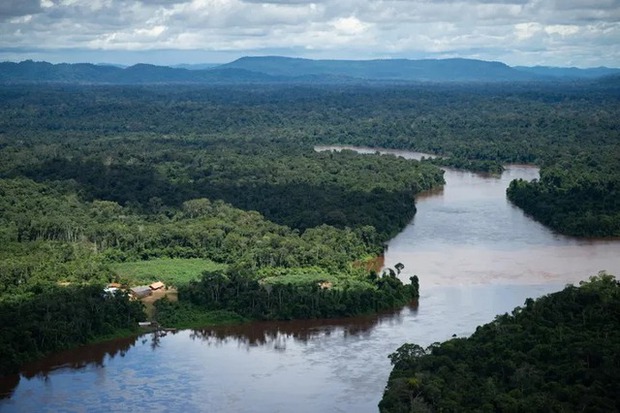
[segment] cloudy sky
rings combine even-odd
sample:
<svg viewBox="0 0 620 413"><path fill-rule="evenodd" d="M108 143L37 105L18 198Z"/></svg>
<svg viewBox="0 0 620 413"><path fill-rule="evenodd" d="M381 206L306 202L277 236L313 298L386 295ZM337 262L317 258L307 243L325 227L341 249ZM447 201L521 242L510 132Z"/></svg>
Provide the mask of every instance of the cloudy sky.
<svg viewBox="0 0 620 413"><path fill-rule="evenodd" d="M56 62L101 62L127 64L141 62L162 64L226 62L245 55L280 55L315 58L367 59L372 58L430 58L463 57L502 61L510 65L541 65L586 67L601 66L620 67L620 0L266 0L0 0L0 60L18 61L28 59Z"/></svg>

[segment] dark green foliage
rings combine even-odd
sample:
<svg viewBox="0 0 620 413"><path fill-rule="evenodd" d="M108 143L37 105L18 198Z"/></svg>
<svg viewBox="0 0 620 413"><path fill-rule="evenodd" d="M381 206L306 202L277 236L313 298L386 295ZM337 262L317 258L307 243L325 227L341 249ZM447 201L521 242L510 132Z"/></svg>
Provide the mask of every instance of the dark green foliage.
<svg viewBox="0 0 620 413"><path fill-rule="evenodd" d="M339 285L326 287L315 281L299 281L290 283L268 282L255 279L248 271L237 270L205 272L199 282L192 282L179 288L179 297L181 304L185 302L202 309L203 312L221 310L233 311L245 317L256 319L298 319L339 317L352 316L400 307L418 298L419 294L417 288L412 285L403 285L401 281L393 275L364 277L355 279L352 275Z"/></svg>
<svg viewBox="0 0 620 413"><path fill-rule="evenodd" d="M413 344L405 344L390 356L394 368L379 407L381 412L543 412L610 412L620 410L620 360L617 355L620 344L620 284L611 276L602 274L579 287L569 286L562 291L535 300L527 299L524 307L516 308L512 313L499 316L491 323L478 327L472 336L435 344L426 349Z"/></svg>
<svg viewBox="0 0 620 413"><path fill-rule="evenodd" d="M586 202L567 220L566 205L575 203L565 199L562 188L549 184L543 195L530 191L540 205L551 205L550 211L530 207L529 212L543 222L562 222L553 228L563 232L597 236L610 220L617 224L618 198L612 199L612 209L602 214L595 207L605 201L597 187L599 182L616 181L620 141L618 89L608 82L602 82L481 85L333 86L175 87L157 86L5 86L0 89L0 175L7 176L26 175L37 180L75 179L85 199L105 199L135 206L155 208L181 204L185 200L199 198L222 199L240 208L257 210L272 221L303 229L325 222L335 225L372 225L384 239L398 230L414 211L409 201L411 193L398 162L390 171L384 167L389 161L376 161L385 172L399 177L390 189L371 181L362 191L349 188L338 174L346 170L349 177L365 177L366 161L346 160L339 173L331 170L340 160L328 160L311 154L311 144L346 144L427 151L447 157L431 162L483 172L500 173L502 163L538 163L544 172L563 161L561 168L576 178L585 170L586 179L579 182L593 202ZM437 178L421 170L425 180L416 179L418 191L437 184ZM578 163L572 164L573 159L597 158L598 166ZM576 229L564 224L574 220ZM309 166L312 176L304 175Z"/></svg>
<svg viewBox="0 0 620 413"><path fill-rule="evenodd" d="M435 165L467 170L480 173L496 175L501 175L504 170L504 168L501 162L492 160L475 160L456 157L449 157L447 158L442 158L424 159L424 161Z"/></svg>
<svg viewBox="0 0 620 413"><path fill-rule="evenodd" d="M434 162L497 173L500 162L542 163L541 184L512 184L528 192L510 197L534 216L562 231L587 235L615 235L620 207L617 194L620 108L617 91L602 83L568 85L486 85L345 87L259 86L246 87L13 85L0 87L0 302L10 296L31 300L34 286L42 285L64 298L59 282L74 287L117 280L109 263L157 258L200 258L230 265L229 276L260 298L239 312L263 319L353 314L399 305L408 294L390 278L361 278L351 263L381 253L384 242L400 231L415 213L414 194L443 184L442 172L432 164L407 161L391 156L363 156L352 153L314 153L313 144L348 144L428 151L448 157ZM317 291L317 278L325 273L334 288ZM237 295L220 308L238 310ZM158 77L167 75L155 67L139 67ZM215 308L193 296L193 306ZM266 286L284 298L274 301ZM63 76L79 76L65 66ZM529 199L535 200L535 208L528 209ZM70 336L56 341L73 343ZM286 301L288 293L299 302Z"/></svg>
<svg viewBox="0 0 620 413"><path fill-rule="evenodd" d="M28 163L16 165L5 174L12 176L26 176L38 182L61 181L87 201L105 200L132 207L135 212L154 214L164 213L171 208L178 208L186 201L198 198L221 199L238 208L258 211L269 220L301 230L327 224L339 227L361 228L367 226L373 226L378 234L377 243L384 242L399 231L412 218L415 211L413 196L417 193L443 184L442 172L435 167L390 156L362 156L349 151L341 153L319 153L293 146L270 146L262 148L254 145L242 150L224 146L204 147L207 143L198 141L188 144L177 138L168 141L132 140L125 143L122 156L117 151L118 142L106 138L65 150L64 156L83 160L69 160L65 158L39 159L28 157ZM18 184L7 184L13 192Z"/></svg>
<svg viewBox="0 0 620 413"><path fill-rule="evenodd" d="M4 282L0 290L35 279L51 281L81 282L94 280L102 282L111 281L112 271L107 268L106 263L118 261L132 261L163 257L174 258L205 258L229 264L242 264L254 269L267 266L294 267L319 265L324 268L347 269L354 260L381 252L380 238L372 226L362 226L355 229L338 229L324 224L301 232L268 221L256 212L239 210L220 201L212 202L207 199L188 200L178 209L168 208L157 214L141 215L110 201L81 202L75 194L53 185L38 184L26 179L13 180L0 180L0 189L6 196L0 199L4 211L0 216L5 241L0 247L0 277Z"/></svg>
<svg viewBox="0 0 620 413"><path fill-rule="evenodd" d="M580 236L620 237L620 154L612 152L578 156L564 159L542 170L540 179L532 182L512 181L507 191L508 199L541 222L562 233Z"/></svg>
<svg viewBox="0 0 620 413"><path fill-rule="evenodd" d="M204 259L227 265L245 275L234 282L245 283L267 278L281 296L288 283L295 281L303 297L299 308L287 302L286 307L274 307L273 301L261 302L255 311L242 311L230 303L220 308L237 310L247 316L266 318L312 317L365 312L404 302L398 287L385 284L378 295L378 283L360 277L352 262L381 254L384 242L403 228L415 213L414 194L443 184L442 172L434 166L388 156L363 156L353 153L318 153L306 144L282 138L291 132L271 130L279 121L268 100L245 104L227 90L214 88L204 95L185 88L180 95L172 88L42 87L0 87L0 299L3 315L24 314L0 325L1 336L18 347L7 344L2 373L31 357L135 326L136 313L116 323L98 317L119 317L119 313L107 308L108 302L84 304L83 295L93 283L99 295L103 284L119 280L134 286L138 280L116 275L114 263L162 258ZM204 324L223 321L204 309L214 307L185 300L183 287L181 304L164 303L168 321L177 325ZM313 307L315 299L333 295L319 291L313 276L347 286L347 304ZM75 313L86 326L77 335L68 327L83 328L70 314ZM40 304L45 307L44 317L35 310ZM79 304L92 313L72 308ZM260 89L255 97L262 100Z"/></svg>
<svg viewBox="0 0 620 413"><path fill-rule="evenodd" d="M105 294L102 287L97 285L85 286L72 286L62 287L50 284L33 285L21 295L4 295L0 300L0 376L13 372L23 363L50 352L86 343L95 339L115 334L120 330L133 331L137 330L137 322L145 319L141 303L129 300L127 295L120 293L113 295Z"/></svg>
<svg viewBox="0 0 620 413"><path fill-rule="evenodd" d="M221 310L207 311L203 308L186 301L178 302L172 302L166 299L162 299L155 302L156 312L156 321L162 326L169 328L201 328L207 326L227 324L238 324L249 321L236 313L231 311Z"/></svg>

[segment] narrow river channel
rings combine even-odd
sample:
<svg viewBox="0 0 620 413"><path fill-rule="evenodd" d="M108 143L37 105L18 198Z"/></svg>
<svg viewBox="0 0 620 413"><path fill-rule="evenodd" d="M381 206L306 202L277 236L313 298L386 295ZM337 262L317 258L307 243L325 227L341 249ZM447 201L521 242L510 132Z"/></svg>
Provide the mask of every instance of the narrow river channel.
<svg viewBox="0 0 620 413"><path fill-rule="evenodd" d="M601 270L620 275L620 241L584 240L557 235L526 216L506 200L505 189L514 178L535 179L539 170L530 166L508 166L501 179L446 169L446 186L441 190L418 197L416 218L388 246L385 265L404 264L404 279L416 273L420 278L421 296L418 307L364 318L283 322L259 322L243 326L171 333L163 337L148 335L135 339L124 339L64 352L23 368L21 374L0 381L0 412L112 412L137 411L154 412L176 410L193 412L375 412L391 368L387 356L406 341L426 345L452 337L470 335L477 325L491 321L495 315L510 311L529 297L537 297L560 289L567 283L576 283ZM415 152L387 151L410 158L419 157ZM361 153L375 150L357 148ZM342 147L316 148L338 150Z"/></svg>

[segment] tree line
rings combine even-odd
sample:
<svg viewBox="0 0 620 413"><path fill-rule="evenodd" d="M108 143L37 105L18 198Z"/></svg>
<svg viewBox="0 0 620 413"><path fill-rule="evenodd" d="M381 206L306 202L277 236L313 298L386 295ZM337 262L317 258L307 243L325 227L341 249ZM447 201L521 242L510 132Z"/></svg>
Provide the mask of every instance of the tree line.
<svg viewBox="0 0 620 413"><path fill-rule="evenodd" d="M523 307L517 307L511 313L498 316L494 321L478 327L469 338L456 338L424 348L412 343L405 344L388 357L394 366L379 407L382 413L412 412L607 412L620 410L620 362L617 351L620 345L620 283L611 275L602 273L579 286L568 285L564 290L535 300L527 299Z"/></svg>
<svg viewBox="0 0 620 413"><path fill-rule="evenodd" d="M208 311L229 311L250 319L273 320L346 317L377 312L382 310L399 308L419 298L419 281L417 275L410 278L411 283L405 285L393 271L380 276L373 272L369 274L360 271L357 276L348 275L342 276L334 283L326 281L330 278L320 278L313 280L307 276L294 281L283 282L261 279L250 273L238 270L227 271L206 271L199 281L193 281L179 288L179 303L172 303L164 300L156 303L158 322L173 325L178 322L177 313L179 309L187 309L188 304L201 312Z"/></svg>
<svg viewBox="0 0 620 413"><path fill-rule="evenodd" d="M107 196L144 205L152 198L179 204L184 200L206 196L195 193L208 191L243 209L254 209L280 224L311 227L321 220L316 214L284 213L276 205L289 201L287 206L319 204L334 225L355 225L354 214L340 214L338 208L329 209L326 200L337 199L339 192L360 202L372 203L386 199L379 194L343 190L342 180L317 179L321 191L312 191L313 197L302 197L308 188L300 177L305 169L284 174L290 179L275 178L271 173L282 174L283 166L303 162L298 155L292 160L284 154L310 152L313 144L346 144L425 151L445 156L433 163L499 174L503 163L534 163L542 166L542 172L563 168L572 182L587 190L592 201L583 203L565 196L562 188L549 181L545 190L528 189L528 197L550 208L527 208L533 217L561 232L597 236L610 221L616 227L618 206L593 189L606 180L616 187L620 179L617 169L620 140L617 120L620 116L617 88L602 82L572 84L551 82L543 84L462 85L308 86L146 86L3 86L0 90L0 145L7 150L0 152L0 171L11 176L25 172L35 179L78 179L94 197ZM565 225L567 205L580 211L570 218L580 229ZM273 150L274 156L260 155L262 166L253 161L253 155ZM401 201L388 203L382 211L390 211L405 204ZM600 201L611 206L611 210L602 214L596 210ZM595 158L600 168L574 159ZM401 221L385 231L386 235L403 225ZM360 215L366 224L376 216Z"/></svg>
<svg viewBox="0 0 620 413"><path fill-rule="evenodd" d="M129 300L127 294L104 295L101 285L60 286L52 284L30 285L22 295L1 295L0 304L0 376L14 372L24 363L51 352L79 345L101 337L118 335L119 331L136 332L138 321L144 320L145 316L140 302Z"/></svg>
<svg viewBox="0 0 620 413"><path fill-rule="evenodd" d="M119 299L132 308L130 315L117 323L102 322L102 317L122 317L101 294L105 283L120 281L131 285L132 279L119 279L113 268L114 263L162 258L200 258L226 264L235 272L251 278L260 307L250 314L231 304L221 307L247 317L266 318L316 317L358 313L401 303L407 287L401 285L388 298L356 263L381 254L384 242L405 226L415 212L414 196L419 192L443 184L443 174L437 167L390 156L364 156L353 153L318 153L298 143L273 141L271 137L246 136L244 130L223 128L224 135L166 134L114 130L116 110L134 108L133 123L152 119L140 118L142 93L124 89L43 88L35 100L31 89L0 90L8 100L0 102L0 252L0 304L2 315L21 314L0 327L10 342L1 372L13 371L18 364L48 352L85 342L121 330L134 329L142 314L137 303ZM298 297L321 297L318 307L295 307L293 301L278 308L262 292L267 288L301 291ZM191 312L175 308L176 325L194 316L199 308L201 320L218 316L211 307L192 302L192 295L181 286L181 306L191 306ZM317 280L334 284L334 291L316 290ZM159 106L160 100L173 91L168 89L149 104ZM61 312L78 313L82 324ZM83 328L83 334L72 334L74 328ZM214 118L227 111L215 110ZM83 305L88 311L71 309ZM55 296L63 305L53 304ZM229 107L229 116L238 110Z"/></svg>
<svg viewBox="0 0 620 413"><path fill-rule="evenodd" d="M5 196L0 201L3 211L0 221L3 225L0 268L0 292L17 293L28 285L41 282L110 282L115 278L108 265L115 262L146 260L156 258L203 258L256 270L267 267L293 268L318 266L327 270L348 271L353 261L382 253L381 238L372 226L339 229L325 224L303 231L272 223L256 212L239 210L221 201L211 201L205 198L185 201L179 209L168 208L157 214L140 214L111 201L82 201L67 185L41 184L25 179L12 180L0 180L0 188Z"/></svg>
<svg viewBox="0 0 620 413"><path fill-rule="evenodd" d="M314 152L313 144L347 144L426 151L445 156L435 163L496 173L505 161L541 164L541 180L531 183L514 183L508 193L511 200L536 218L559 231L581 235L617 235L620 203L618 199L619 110L617 92L600 85L522 85L476 86L285 86L219 87L24 85L0 85L0 303L23 303L22 320L36 319L38 297L46 292L64 297L62 285L80 288L116 280L111 263L159 258L204 258L231 265L236 273L249 275L257 294L265 294L266 285L280 292L299 284L301 297L311 297L322 278L335 286L317 292L323 303L306 302L307 316L361 312L400 302L385 295L354 263L381 253L384 243L404 228L415 212L415 194L444 184L442 171L431 163L410 161L390 156ZM284 318L301 315L294 302L283 302L279 308L269 294L265 305L256 307L255 317ZM76 343L64 326L51 343ZM200 308L210 308L186 290L187 304ZM354 302L345 311L328 303ZM81 340L108 330L95 328ZM51 338L44 334L42 350ZM236 309L228 302L222 309ZM100 317L97 312L82 317ZM23 360L19 355L7 359Z"/></svg>
<svg viewBox="0 0 620 413"><path fill-rule="evenodd" d="M516 180L512 182L507 190L507 196L515 204L544 224L562 233L578 236L613 237L620 237L620 211L617 206L620 198L620 152L601 152L600 153L564 158L541 171L540 179L530 182Z"/></svg>

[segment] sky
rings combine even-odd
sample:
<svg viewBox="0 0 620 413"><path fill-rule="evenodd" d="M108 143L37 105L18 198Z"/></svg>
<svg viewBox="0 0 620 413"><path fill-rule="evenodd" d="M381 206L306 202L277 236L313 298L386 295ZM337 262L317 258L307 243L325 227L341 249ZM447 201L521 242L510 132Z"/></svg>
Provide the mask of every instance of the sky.
<svg viewBox="0 0 620 413"><path fill-rule="evenodd" d="M318 59L448 58L457 57L501 61L512 66L523 65L594 67L599 66L620 67L620 0L266 0L0 0L0 61L43 60L55 63L70 62L110 63L127 65L142 63L166 65L228 62L243 56L277 55Z"/></svg>

